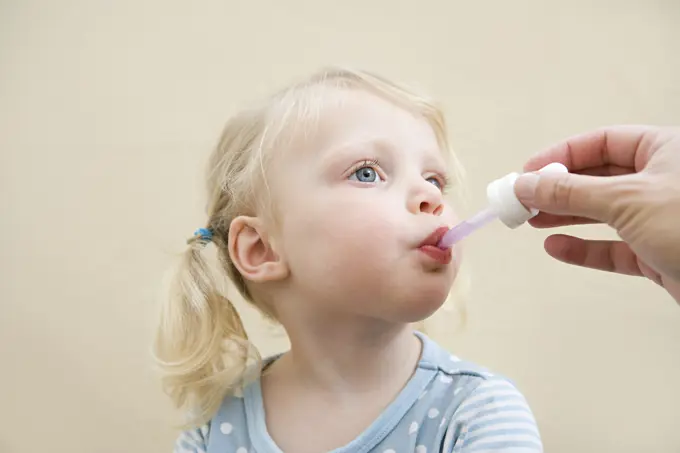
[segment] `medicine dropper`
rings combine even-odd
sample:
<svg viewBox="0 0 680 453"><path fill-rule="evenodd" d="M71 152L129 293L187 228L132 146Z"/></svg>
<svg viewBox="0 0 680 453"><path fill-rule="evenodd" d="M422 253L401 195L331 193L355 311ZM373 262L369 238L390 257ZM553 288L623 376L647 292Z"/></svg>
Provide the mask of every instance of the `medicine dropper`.
<svg viewBox="0 0 680 453"><path fill-rule="evenodd" d="M456 243L494 220L498 219L511 229L515 229L538 214L538 210L534 209L528 210L517 198L514 191L514 184L521 174L514 172L493 181L487 187L487 195L488 207L479 212L470 218L458 224L446 232L437 245L443 249L450 248ZM568 169L562 163L551 163L538 171L539 174L560 173L567 173Z"/></svg>

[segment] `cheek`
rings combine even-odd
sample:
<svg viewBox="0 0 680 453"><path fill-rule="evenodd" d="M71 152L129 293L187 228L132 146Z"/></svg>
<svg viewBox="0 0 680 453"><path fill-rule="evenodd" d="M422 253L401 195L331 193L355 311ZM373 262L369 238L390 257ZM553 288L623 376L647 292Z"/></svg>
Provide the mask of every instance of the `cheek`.
<svg viewBox="0 0 680 453"><path fill-rule="evenodd" d="M327 197L320 197L324 201L319 203L311 202L303 209L296 209L290 213L284 230L289 256L314 257L318 260L323 260L325 266L336 264L344 266L353 261L362 260L378 261L389 260L390 255L398 253L399 238L404 232L398 227L403 222L395 217L396 211L385 202L377 203L369 197L356 197L337 200Z"/></svg>
<svg viewBox="0 0 680 453"><path fill-rule="evenodd" d="M354 248L361 247L367 250L375 250L392 245L399 235L398 226L400 222L396 217L399 211L390 206L390 200L385 197L381 199L369 196L345 200L329 205L327 210L321 214L318 224L330 238L340 245Z"/></svg>
<svg viewBox="0 0 680 453"><path fill-rule="evenodd" d="M331 239L339 245L352 248L360 247L365 250L377 251L395 245L400 232L394 219L390 217L390 213L379 210L366 210L357 207L354 209L328 217L333 220L327 225L326 230Z"/></svg>

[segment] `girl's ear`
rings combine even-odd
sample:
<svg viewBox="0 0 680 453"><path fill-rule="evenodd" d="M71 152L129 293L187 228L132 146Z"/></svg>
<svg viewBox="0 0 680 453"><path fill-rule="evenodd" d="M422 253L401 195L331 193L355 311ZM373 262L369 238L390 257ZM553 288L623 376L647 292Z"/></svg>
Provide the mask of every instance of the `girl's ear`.
<svg viewBox="0 0 680 453"><path fill-rule="evenodd" d="M240 216L231 221L228 237L228 249L232 262L246 281L261 283L285 279L289 273L288 265L274 249L268 239L265 228L261 220L256 217Z"/></svg>

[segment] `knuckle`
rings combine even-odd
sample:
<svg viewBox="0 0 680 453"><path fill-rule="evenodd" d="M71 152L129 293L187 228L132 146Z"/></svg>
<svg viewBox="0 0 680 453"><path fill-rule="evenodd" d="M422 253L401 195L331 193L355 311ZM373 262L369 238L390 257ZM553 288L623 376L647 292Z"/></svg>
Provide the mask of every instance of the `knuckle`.
<svg viewBox="0 0 680 453"><path fill-rule="evenodd" d="M550 192L548 201L551 205L560 210L564 210L569 208L572 202L574 191L574 186L568 175L561 175L555 178Z"/></svg>

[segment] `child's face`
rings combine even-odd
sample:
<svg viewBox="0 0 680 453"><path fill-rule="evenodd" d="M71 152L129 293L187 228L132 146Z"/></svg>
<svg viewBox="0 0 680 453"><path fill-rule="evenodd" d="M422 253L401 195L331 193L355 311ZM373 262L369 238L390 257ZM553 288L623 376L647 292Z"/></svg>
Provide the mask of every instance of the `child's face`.
<svg viewBox="0 0 680 453"><path fill-rule="evenodd" d="M330 104L323 110L315 135L298 139L291 150L276 158L271 169L269 185L281 217L276 237L278 251L289 266L291 287L302 299L314 302L310 309L320 309L372 317L394 322L413 322L426 318L442 305L456 276L457 257L438 256L433 247L421 247L438 229L451 226L455 219L451 208L445 201L440 187L445 184L447 172L445 161L433 131L426 121L372 94L356 90L336 93L344 98L343 102Z"/></svg>

